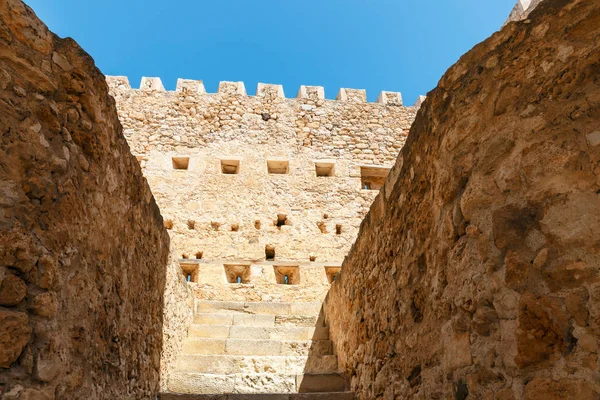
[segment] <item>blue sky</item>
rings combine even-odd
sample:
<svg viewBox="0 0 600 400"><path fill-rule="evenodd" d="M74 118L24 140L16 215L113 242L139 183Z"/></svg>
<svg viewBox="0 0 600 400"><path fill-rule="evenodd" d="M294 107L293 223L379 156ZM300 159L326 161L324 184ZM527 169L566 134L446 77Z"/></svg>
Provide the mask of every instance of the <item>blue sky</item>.
<svg viewBox="0 0 600 400"><path fill-rule="evenodd" d="M516 0L210 0L105 0L101 1L71 0L25 0L58 36L73 38L92 56L104 74L128 76L133 87L138 87L141 76L160 76L168 90L174 89L177 78L202 79L208 92L215 92L221 80L244 81L248 94L254 94L258 82L283 84L286 97L295 97L300 85L324 85L326 98L335 98L340 87L367 89L369 101L374 101L381 90L402 92L405 104L413 104L417 96L434 88L442 74L465 52L500 28Z"/></svg>

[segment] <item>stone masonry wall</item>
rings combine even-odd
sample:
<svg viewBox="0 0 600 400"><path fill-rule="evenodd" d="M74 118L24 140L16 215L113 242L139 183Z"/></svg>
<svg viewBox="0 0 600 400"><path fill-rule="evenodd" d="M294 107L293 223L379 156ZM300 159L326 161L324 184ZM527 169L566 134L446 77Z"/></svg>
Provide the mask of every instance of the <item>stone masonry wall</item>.
<svg viewBox="0 0 600 400"><path fill-rule="evenodd" d="M160 369L160 386L161 392L168 392L167 384L169 379L169 374L173 371L177 358L181 351L184 339L187 337L189 327L192 321L194 307L194 303L192 289L185 281L180 268L179 262L173 258L173 251L172 246L166 273L166 285L164 293L164 316L162 334L163 332L163 346L161 354Z"/></svg>
<svg viewBox="0 0 600 400"><path fill-rule="evenodd" d="M528 21L512 23L470 51L451 67L427 98L382 192L378 195L343 266L340 278L332 285L324 308L341 367L351 378L351 385L361 399L566 399L599 399L598 363L600 315L600 2L584 0L545 0L529 16Z"/></svg>
<svg viewBox="0 0 600 400"><path fill-rule="evenodd" d="M109 95L104 76L96 68L92 59L73 40L57 38L20 0L0 1L0 399L149 399L158 392L163 319L163 296L169 251L169 239L157 206L135 158L131 154L119 123L114 101ZM186 317L169 316L173 321Z"/></svg>
<svg viewBox="0 0 600 400"><path fill-rule="evenodd" d="M218 93L206 94L201 81L179 80L176 92L165 91L159 78L143 78L140 89L132 89L125 77L109 77L108 82L116 102L126 137L138 158L167 223L177 256L191 271L198 267L196 292L199 297L238 300L322 299L329 286L325 266L340 266L356 235L360 223L378 190L365 190L361 180L361 165L385 177L404 142L418 107L403 107L400 93L383 92L376 103L367 103L365 90L341 89L337 100L326 100L321 87L301 87L298 98L285 99L281 86L260 84L256 96L247 96L242 82L221 82ZM299 266L302 279L294 289L276 285L274 268L283 264ZM244 264L252 270L246 286L227 285L225 264ZM221 162L238 164L238 174L223 174ZM316 165L333 166L332 176L317 176ZM269 173L268 162L285 166L283 174ZM266 246L275 248L275 260L266 260ZM176 169L173 157L187 162L186 169ZM285 219L277 226L278 217Z"/></svg>

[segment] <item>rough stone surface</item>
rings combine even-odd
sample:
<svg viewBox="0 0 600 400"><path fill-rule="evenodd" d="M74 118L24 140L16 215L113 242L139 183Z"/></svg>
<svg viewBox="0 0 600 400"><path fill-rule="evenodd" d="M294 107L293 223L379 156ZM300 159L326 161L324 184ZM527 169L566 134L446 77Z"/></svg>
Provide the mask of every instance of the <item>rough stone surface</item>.
<svg viewBox="0 0 600 400"><path fill-rule="evenodd" d="M393 170L362 224L358 237L326 299L325 310L340 367L351 377L352 386L361 399L449 399L599 399L600 393L597 371L598 339L600 335L600 288L598 270L600 263L600 147L594 145L600 119L600 1L545 0L524 21L510 24L462 57L445 75L423 104Z"/></svg>
<svg viewBox="0 0 600 400"><path fill-rule="evenodd" d="M189 327L192 321L194 308L194 302L192 288L185 281L178 262L171 256L166 273L166 286L164 296L163 346L161 354L160 375L160 383L161 391L167 391L167 385L170 375L174 368L177 358L181 351L183 342L187 335Z"/></svg>
<svg viewBox="0 0 600 400"><path fill-rule="evenodd" d="M92 59L72 40L59 38L50 32L28 7L18 0L0 1L0 398L5 399L149 399L158 393L163 321L163 297L169 252L169 238L156 204L136 160L131 154L119 123L114 101L110 96L104 77L95 67ZM176 332L185 314L171 313L166 319L171 331ZM169 291L179 282L184 292L188 289L177 279L170 282ZM167 292L167 302L172 303L172 296L186 297Z"/></svg>
<svg viewBox="0 0 600 400"><path fill-rule="evenodd" d="M110 90L116 101L125 136L138 160L161 209L175 248L175 255L190 274L197 297L224 300L306 301L321 300L330 286L325 267L339 267L356 236L359 225L404 142L417 108L403 106L400 94L385 92L376 103L366 102L364 90L342 89L338 100L324 99L323 88L302 86L298 98L285 98L281 86L259 84L256 96L247 96L242 82L221 82L218 93L206 93L201 81L179 80L177 91L165 91L158 78L144 78L140 89L132 89L125 77L108 77ZM300 279L290 288L277 283L276 266L297 266ZM249 271L243 275L242 285L230 285L225 266L246 266ZM374 173L372 190L365 189L361 171ZM237 166L237 173L223 174L223 163ZM321 167L332 166L331 176L316 176ZM275 249L274 260L266 260L265 250L268 245Z"/></svg>

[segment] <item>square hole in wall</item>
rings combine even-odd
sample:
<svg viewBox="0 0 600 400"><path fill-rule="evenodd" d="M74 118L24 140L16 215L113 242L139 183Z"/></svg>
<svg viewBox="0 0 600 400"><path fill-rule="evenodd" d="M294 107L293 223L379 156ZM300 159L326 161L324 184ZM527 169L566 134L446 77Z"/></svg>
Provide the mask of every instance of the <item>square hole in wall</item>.
<svg viewBox="0 0 600 400"><path fill-rule="evenodd" d="M325 267L325 269L327 277L329 283L333 283L341 270L341 267Z"/></svg>
<svg viewBox="0 0 600 400"><path fill-rule="evenodd" d="M184 264L183 262L180 266L184 277L187 282L191 282L198 283L199 265L197 264Z"/></svg>
<svg viewBox="0 0 600 400"><path fill-rule="evenodd" d="M278 284L292 285L296 285L300 284L300 274L298 266L274 266L275 277Z"/></svg>
<svg viewBox="0 0 600 400"><path fill-rule="evenodd" d="M331 162L315 162L316 176L319 177L330 177L334 176L334 169L335 163Z"/></svg>
<svg viewBox="0 0 600 400"><path fill-rule="evenodd" d="M266 245L265 248L265 258L267 261L271 261L275 259L275 247L270 245Z"/></svg>
<svg viewBox="0 0 600 400"><path fill-rule="evenodd" d="M189 157L172 157L172 166L174 170L188 170L189 164Z"/></svg>
<svg viewBox="0 0 600 400"><path fill-rule="evenodd" d="M287 225L291 225L291 221L288 219L286 214L281 214L280 212L278 215L277 213L277 218L278 219L274 220L274 225L279 229L281 229L282 226Z"/></svg>
<svg viewBox="0 0 600 400"><path fill-rule="evenodd" d="M268 173L271 174L288 174L289 172L289 161L285 160L269 160L267 161Z"/></svg>
<svg viewBox="0 0 600 400"><path fill-rule="evenodd" d="M239 174L240 162L239 160L221 160L221 170L223 174Z"/></svg>
<svg viewBox="0 0 600 400"><path fill-rule="evenodd" d="M366 167L360 166L361 174L361 188L368 190L379 190L383 186L388 175L390 171L390 168L382 167Z"/></svg>
<svg viewBox="0 0 600 400"><path fill-rule="evenodd" d="M250 282L251 269L249 265L224 265L225 272L228 283L239 284L244 284Z"/></svg>

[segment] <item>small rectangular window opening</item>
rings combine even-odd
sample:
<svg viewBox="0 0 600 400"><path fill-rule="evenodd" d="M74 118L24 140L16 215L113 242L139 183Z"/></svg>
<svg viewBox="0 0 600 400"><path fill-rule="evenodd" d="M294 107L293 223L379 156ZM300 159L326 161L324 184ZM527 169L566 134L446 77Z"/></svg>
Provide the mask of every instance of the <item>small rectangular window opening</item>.
<svg viewBox="0 0 600 400"><path fill-rule="evenodd" d="M172 163L173 169L178 170L188 170L189 164L189 157L172 157Z"/></svg>
<svg viewBox="0 0 600 400"><path fill-rule="evenodd" d="M239 284L245 284L250 282L251 269L249 265L224 265L225 272L228 283Z"/></svg>
<svg viewBox="0 0 600 400"><path fill-rule="evenodd" d="M320 221L316 223L318 227L321 232L321 233L325 234L327 233L327 229L326 224L322 221Z"/></svg>
<svg viewBox="0 0 600 400"><path fill-rule="evenodd" d="M342 225L340 224L336 224L336 233L337 235L341 235L342 233Z"/></svg>
<svg viewBox="0 0 600 400"><path fill-rule="evenodd" d="M316 176L319 177L330 177L334 176L334 166L335 164L331 162L315 162Z"/></svg>
<svg viewBox="0 0 600 400"><path fill-rule="evenodd" d="M276 282L279 284L288 285L296 285L300 284L300 275L298 266L274 266L274 270L276 278Z"/></svg>
<svg viewBox="0 0 600 400"><path fill-rule="evenodd" d="M185 279L188 282L198 283L199 266L196 264L181 264L181 269Z"/></svg>
<svg viewBox="0 0 600 400"><path fill-rule="evenodd" d="M341 271L341 267L325 267L325 269L328 281L330 284L334 282L337 278L340 271Z"/></svg>
<svg viewBox="0 0 600 400"><path fill-rule="evenodd" d="M289 161L279 160L268 160L267 163L268 169L268 173L271 174L288 174L289 170Z"/></svg>
<svg viewBox="0 0 600 400"><path fill-rule="evenodd" d="M274 225L281 229L282 226L291 224L289 220L288 219L286 214L278 214L277 216L277 220L275 220Z"/></svg>
<svg viewBox="0 0 600 400"><path fill-rule="evenodd" d="M221 170L223 174L237 174L239 173L240 161L238 160L221 160Z"/></svg>
<svg viewBox="0 0 600 400"><path fill-rule="evenodd" d="M361 171L361 188L367 190L380 190L382 186L383 186L390 171L390 168L380 167L360 167Z"/></svg>

